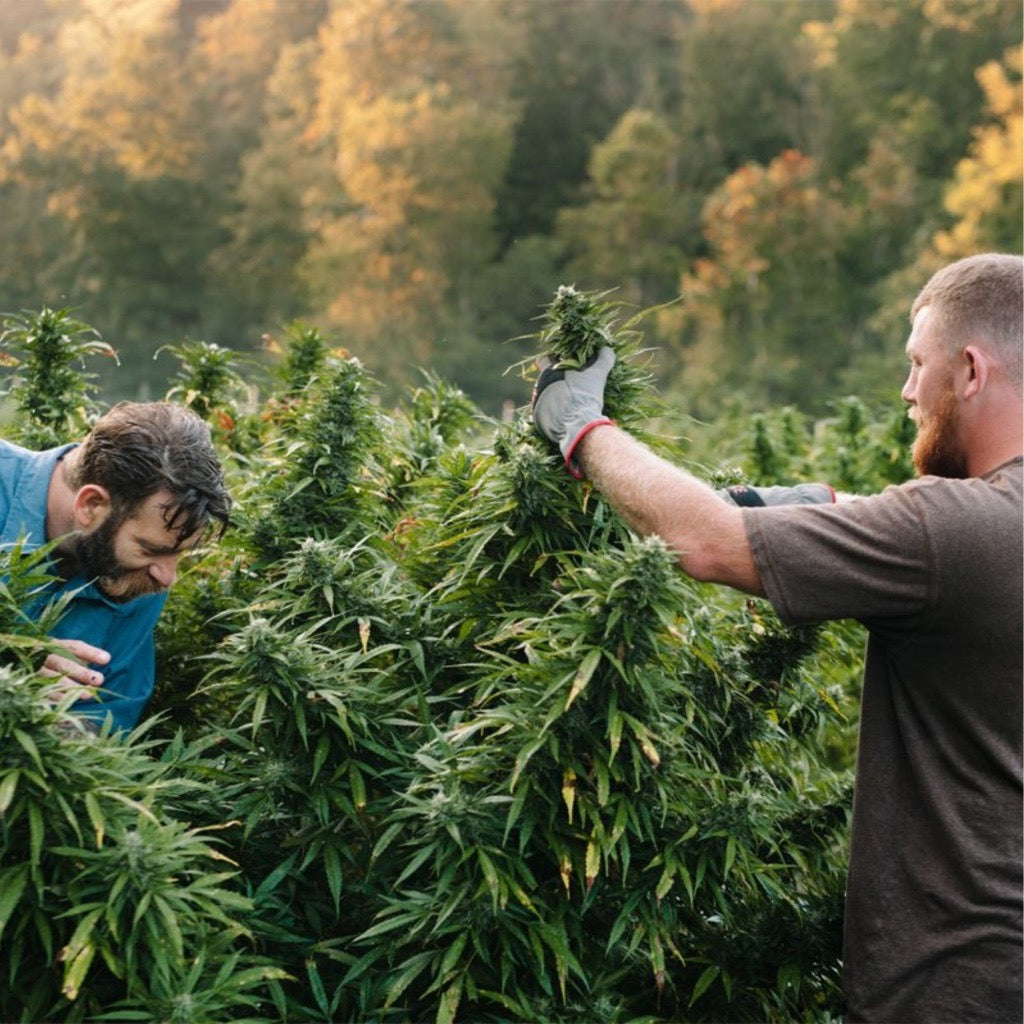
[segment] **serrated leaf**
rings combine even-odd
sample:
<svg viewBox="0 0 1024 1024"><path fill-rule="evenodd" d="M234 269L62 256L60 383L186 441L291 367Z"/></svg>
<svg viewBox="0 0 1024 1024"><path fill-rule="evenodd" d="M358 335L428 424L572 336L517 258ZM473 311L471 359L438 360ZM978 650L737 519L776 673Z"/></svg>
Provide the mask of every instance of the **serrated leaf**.
<svg viewBox="0 0 1024 1024"><path fill-rule="evenodd" d="M339 909L343 883L343 876L340 858L337 849L332 845L327 845L323 851L324 869L333 903L336 913Z"/></svg>
<svg viewBox="0 0 1024 1024"><path fill-rule="evenodd" d="M585 864L586 887L589 892L599 874L600 868L600 850L597 841L592 837L589 841L586 849Z"/></svg>
<svg viewBox="0 0 1024 1024"><path fill-rule="evenodd" d="M577 697L581 694L588 684L601 659L602 653L601 649L595 648L590 650L583 660L574 678L565 706L565 710L569 709Z"/></svg>
<svg viewBox="0 0 1024 1024"><path fill-rule="evenodd" d="M349 768L349 774L353 803L357 811L361 813L365 810L367 803L367 799L366 786L362 774L354 763L350 763Z"/></svg>
<svg viewBox="0 0 1024 1024"><path fill-rule="evenodd" d="M317 1006L324 1015L327 1020L330 1014L329 1003L319 971L313 959L307 959L305 963L307 975L312 993Z"/></svg>
<svg viewBox="0 0 1024 1024"><path fill-rule="evenodd" d="M452 983L442 996L434 1024L453 1024L461 1000L463 984L463 979L461 975L456 981Z"/></svg>
<svg viewBox="0 0 1024 1024"><path fill-rule="evenodd" d="M0 873L0 937L4 929L21 898L28 880L28 864L20 864Z"/></svg>
<svg viewBox="0 0 1024 1024"><path fill-rule="evenodd" d="M41 773L45 771L37 746L29 734L20 729L16 728L13 731L13 736L18 743L32 759Z"/></svg>
<svg viewBox="0 0 1024 1024"><path fill-rule="evenodd" d="M90 968L96 953L96 946L90 941L80 948L74 957L66 966L62 983L62 994L70 1001L74 1001L78 996L83 982Z"/></svg>
<svg viewBox="0 0 1024 1024"><path fill-rule="evenodd" d="M675 875L666 868L663 872L655 891L656 897L659 901L665 897L671 889L675 880Z"/></svg>
<svg viewBox="0 0 1024 1024"><path fill-rule="evenodd" d="M406 989L422 972L437 955L434 951L427 951L415 955L407 961L403 969L389 988L384 1004L385 1010L393 1005Z"/></svg>
<svg viewBox="0 0 1024 1024"><path fill-rule="evenodd" d="M87 813L94 832L97 847L102 846L105 833L105 821L99 804L94 793L88 791L84 797L84 801Z"/></svg>
<svg viewBox="0 0 1024 1024"><path fill-rule="evenodd" d="M702 973L694 987L688 1006L692 1007L696 1001L700 998L720 974L720 968L715 965L709 965Z"/></svg>
<svg viewBox="0 0 1024 1024"><path fill-rule="evenodd" d="M19 783L21 772L17 769L11 769L6 774L0 784L0 815L4 814L7 810L12 802Z"/></svg>
<svg viewBox="0 0 1024 1024"><path fill-rule="evenodd" d="M577 777L575 771L571 768L567 768L563 776L563 782L561 791L568 813L568 821L572 823L574 805L576 794L576 785Z"/></svg>

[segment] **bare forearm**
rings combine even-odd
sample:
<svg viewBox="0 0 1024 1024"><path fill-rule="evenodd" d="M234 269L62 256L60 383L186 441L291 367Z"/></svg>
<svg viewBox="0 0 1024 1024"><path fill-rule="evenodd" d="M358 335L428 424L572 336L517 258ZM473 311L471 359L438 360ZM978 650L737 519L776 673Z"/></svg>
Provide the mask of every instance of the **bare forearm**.
<svg viewBox="0 0 1024 1024"><path fill-rule="evenodd" d="M722 500L711 488L686 472L660 458L642 444L615 426L600 426L585 436L576 451L585 475L632 528L642 535L659 535L675 554L683 570L698 579L722 583L756 594L763 594L760 577L753 560L739 509Z"/></svg>

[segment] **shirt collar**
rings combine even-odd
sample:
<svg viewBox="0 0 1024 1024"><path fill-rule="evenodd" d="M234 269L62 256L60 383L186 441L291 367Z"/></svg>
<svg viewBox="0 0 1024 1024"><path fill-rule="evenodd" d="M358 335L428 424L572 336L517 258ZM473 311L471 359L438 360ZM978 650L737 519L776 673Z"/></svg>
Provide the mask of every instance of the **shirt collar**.
<svg viewBox="0 0 1024 1024"><path fill-rule="evenodd" d="M12 530L25 536L27 547L38 547L47 541L46 528L47 502L50 482L60 458L77 445L68 444L47 451L31 453L19 480L11 503L6 530L9 534Z"/></svg>

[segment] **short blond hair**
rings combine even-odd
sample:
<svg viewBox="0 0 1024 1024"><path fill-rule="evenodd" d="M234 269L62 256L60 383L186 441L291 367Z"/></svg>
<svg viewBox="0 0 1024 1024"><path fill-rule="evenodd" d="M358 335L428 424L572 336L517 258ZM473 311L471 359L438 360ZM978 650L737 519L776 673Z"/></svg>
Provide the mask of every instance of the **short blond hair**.
<svg viewBox="0 0 1024 1024"><path fill-rule="evenodd" d="M950 350L980 342L995 350L1006 368L1008 378L1020 388L1022 381L1022 351L1024 347L1024 258L1016 255L985 253L958 260L935 273L918 295L911 309L910 318L912 323L921 308L929 307L929 318Z"/></svg>

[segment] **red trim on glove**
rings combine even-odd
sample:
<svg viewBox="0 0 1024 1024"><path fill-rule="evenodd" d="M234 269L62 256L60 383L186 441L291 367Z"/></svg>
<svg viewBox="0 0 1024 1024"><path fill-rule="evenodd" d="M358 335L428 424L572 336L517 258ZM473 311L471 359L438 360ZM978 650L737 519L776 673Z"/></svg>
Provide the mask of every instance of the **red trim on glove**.
<svg viewBox="0 0 1024 1024"><path fill-rule="evenodd" d="M577 434L566 452L565 459L566 469L578 480L584 479L577 463L572 458L575 449L586 434L596 427L604 425L615 425L615 421L608 418L600 418L587 423Z"/></svg>

